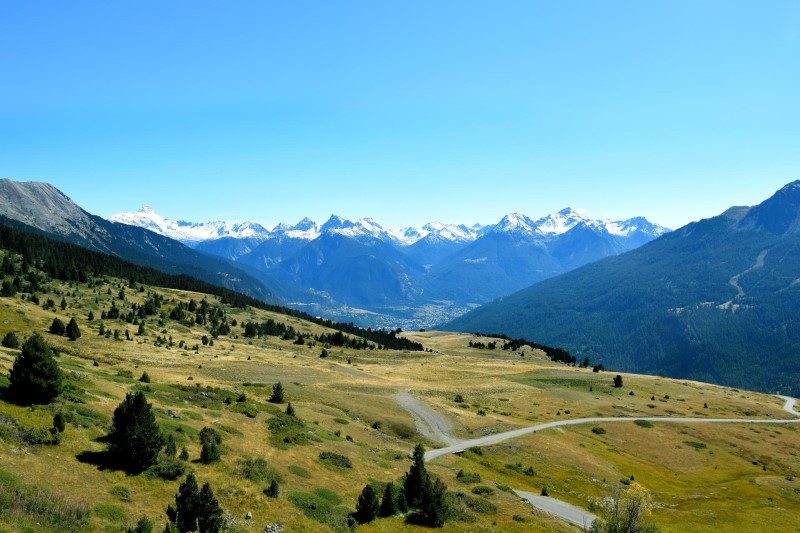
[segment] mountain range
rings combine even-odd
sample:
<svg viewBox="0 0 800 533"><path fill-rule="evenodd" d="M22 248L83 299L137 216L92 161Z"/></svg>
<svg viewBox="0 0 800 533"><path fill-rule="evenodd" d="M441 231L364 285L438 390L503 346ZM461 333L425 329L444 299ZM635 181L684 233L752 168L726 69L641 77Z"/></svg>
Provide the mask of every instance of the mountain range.
<svg viewBox="0 0 800 533"><path fill-rule="evenodd" d="M321 225L305 217L295 225L281 223L270 229L253 222L187 222L165 218L147 206L135 212L110 216L111 221L139 226L178 240L204 253L217 256L259 274L259 280L276 289L282 298L296 306L369 325L415 327L424 327L459 314L482 303L598 259L632 249L669 231L640 217L620 221L596 220L569 208L535 220L518 213L509 214L494 225L429 223L417 227L387 228L371 218L350 220L334 214Z"/></svg>
<svg viewBox="0 0 800 533"><path fill-rule="evenodd" d="M42 234L76 245L117 256L141 265L155 268L167 273L190 275L211 283L236 290L268 302L278 301L276 294L253 276L227 261L197 251L175 240L141 227L109 221L87 212L50 184L38 182L19 182L0 178L0 223L25 231Z"/></svg>
<svg viewBox="0 0 800 533"><path fill-rule="evenodd" d="M501 332L563 347L609 367L800 395L800 182L795 180L755 207L732 207L720 215L686 225L632 251L598 261L488 303L446 324L446 330Z"/></svg>

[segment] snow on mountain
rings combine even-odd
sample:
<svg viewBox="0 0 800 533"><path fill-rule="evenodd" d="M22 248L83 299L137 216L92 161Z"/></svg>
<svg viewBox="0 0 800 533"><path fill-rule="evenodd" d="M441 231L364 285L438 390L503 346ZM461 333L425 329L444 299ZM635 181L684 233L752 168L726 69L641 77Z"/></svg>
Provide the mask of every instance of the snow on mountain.
<svg viewBox="0 0 800 533"><path fill-rule="evenodd" d="M532 237L551 239L564 234L581 224L599 232L625 238L633 235L658 237L670 230L638 216L627 220L593 219L580 210L567 208L534 221L522 213L511 213L503 217L497 224L485 226L479 225L449 224L436 221L420 226L412 226L399 229L386 228L371 218L363 218L352 221L334 214L321 226L308 218L304 218L294 225L279 223L271 231L254 222L226 222L222 221L195 223L165 218L145 205L134 213L121 213L110 217L111 221L142 227L191 245L223 237L242 238L254 238L258 240L285 238L313 240L324 234L335 234L353 238L370 238L392 243L399 246L410 246L424 239L428 242L470 243L489 232L517 233Z"/></svg>
<svg viewBox="0 0 800 533"><path fill-rule="evenodd" d="M165 218L146 205L132 213L121 213L108 217L111 221L144 228L185 243L192 244L208 240L225 237L265 239L269 236L269 231L259 224L251 222L234 222L218 221L199 223L195 223Z"/></svg>

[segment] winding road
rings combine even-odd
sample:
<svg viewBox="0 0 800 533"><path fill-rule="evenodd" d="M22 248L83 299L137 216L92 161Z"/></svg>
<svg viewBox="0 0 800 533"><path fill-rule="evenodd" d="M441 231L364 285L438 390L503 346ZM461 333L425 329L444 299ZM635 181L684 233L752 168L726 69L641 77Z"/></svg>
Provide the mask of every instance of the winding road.
<svg viewBox="0 0 800 533"><path fill-rule="evenodd" d="M427 451L424 460L429 461L445 455L462 452L472 447L487 446L532 433L558 427L587 424L645 421L664 423L725 423L770 424L800 423L800 412L796 410L796 399L786 396L777 395L784 401L783 410L795 417L786 419L718 418L684 417L594 417L558 420L476 438L463 440L449 435L454 425L447 418L407 392L400 392L395 396L396 402L411 414L420 433L430 439L443 442L448 446ZM587 527L596 517L584 510L551 497L540 496L524 491L513 490L516 494L537 508L579 527Z"/></svg>

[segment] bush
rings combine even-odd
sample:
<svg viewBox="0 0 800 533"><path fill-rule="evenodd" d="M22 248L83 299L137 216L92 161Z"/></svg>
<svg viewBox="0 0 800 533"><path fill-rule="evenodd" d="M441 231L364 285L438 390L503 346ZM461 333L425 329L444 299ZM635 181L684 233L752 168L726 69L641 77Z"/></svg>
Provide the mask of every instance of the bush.
<svg viewBox="0 0 800 533"><path fill-rule="evenodd" d="M35 333L23 344L21 354L16 357L9 376L9 395L15 402L26 405L33 404L44 404L52 402L63 390L63 376L53 356L53 352L40 335Z"/></svg>
<svg viewBox="0 0 800 533"><path fill-rule="evenodd" d="M337 504L327 498L316 493L298 492L291 492L288 497L289 501L308 517L328 526L335 531L340 532L350 531L348 520L351 511L346 507Z"/></svg>
<svg viewBox="0 0 800 533"><path fill-rule="evenodd" d="M466 472L460 469L455 478L462 483L469 484L479 483L481 481L481 477L478 473Z"/></svg>
<svg viewBox="0 0 800 533"><path fill-rule="evenodd" d="M623 385L623 380L622 376L618 374L613 379L613 387L617 388L621 388Z"/></svg>
<svg viewBox="0 0 800 533"><path fill-rule="evenodd" d="M343 455L332 452L325 451L320 454L319 457L320 460L323 464L337 468L343 469L347 469L352 468L352 464L349 458Z"/></svg>
<svg viewBox="0 0 800 533"><path fill-rule="evenodd" d="M140 382L145 383L151 383L151 379L148 373L146 372L147 371L143 372L139 379Z"/></svg>
<svg viewBox="0 0 800 533"><path fill-rule="evenodd" d="M604 428L600 427L594 427L591 429L592 433L599 435L602 435L606 433L606 431Z"/></svg>
<svg viewBox="0 0 800 533"><path fill-rule="evenodd" d="M472 493L478 495L489 496L494 495L496 489L486 486L479 485L472 488Z"/></svg>
<svg viewBox="0 0 800 533"><path fill-rule="evenodd" d="M154 464L147 469L146 474L151 477L156 478L173 481L178 479L184 475L187 470L187 466L185 462L171 458L164 458Z"/></svg>
<svg viewBox="0 0 800 533"><path fill-rule="evenodd" d="M146 400L143 392L139 391L134 393L128 393L122 403L115 409L112 420L112 428L108 435L109 453L117 462L131 472L142 472L155 463L164 442L154 415L151 404Z"/></svg>
<svg viewBox="0 0 800 533"><path fill-rule="evenodd" d="M14 349L19 348L19 340L15 332L9 332L2 338L2 346L7 348Z"/></svg>
<svg viewBox="0 0 800 533"><path fill-rule="evenodd" d="M139 520L136 525L132 528L127 528L126 533L152 533L154 526L152 521L148 518L143 516Z"/></svg>
<svg viewBox="0 0 800 533"><path fill-rule="evenodd" d="M253 482L270 482L274 481L279 482L283 481L280 472L273 467L265 460L261 458L248 458L239 460L235 468L234 473L238 476Z"/></svg>
<svg viewBox="0 0 800 533"><path fill-rule="evenodd" d="M637 425L637 426L645 428L650 428L655 427L653 423L647 420L637 420L633 422Z"/></svg>
<svg viewBox="0 0 800 533"><path fill-rule="evenodd" d="M90 517L91 511L85 503L74 504L66 500L62 496L50 492L44 488L24 484L14 476L0 468L0 509L12 510L16 516L36 524L37 529L59 531L80 531L85 529Z"/></svg>

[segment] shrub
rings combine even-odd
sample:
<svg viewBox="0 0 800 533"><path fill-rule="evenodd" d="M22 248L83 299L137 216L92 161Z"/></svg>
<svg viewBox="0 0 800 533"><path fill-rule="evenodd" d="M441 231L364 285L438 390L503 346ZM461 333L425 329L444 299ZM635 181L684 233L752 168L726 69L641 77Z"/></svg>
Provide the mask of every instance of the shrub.
<svg viewBox="0 0 800 533"><path fill-rule="evenodd" d="M44 404L52 402L63 390L63 376L55 360L51 349L40 335L35 333L23 344L21 354L16 357L9 376L9 395L15 402L26 405L33 404Z"/></svg>
<svg viewBox="0 0 800 533"><path fill-rule="evenodd" d="M289 501L308 517L328 526L335 531L343 532L350 530L348 519L350 515L350 510L346 507L337 504L317 493L297 492L291 492L288 497Z"/></svg>
<svg viewBox="0 0 800 533"><path fill-rule="evenodd" d="M593 427L591 430L593 434L601 435L606 433L606 431L604 428L600 427Z"/></svg>
<svg viewBox="0 0 800 533"><path fill-rule="evenodd" d="M112 428L108 435L109 453L118 463L133 472L141 472L154 464L163 445L164 441L162 437L151 406L142 392L138 391L134 393L128 393L122 403L115 409L112 420Z"/></svg>
<svg viewBox="0 0 800 533"><path fill-rule="evenodd" d="M14 349L19 348L19 340L15 332L9 332L2 338L2 346L7 348Z"/></svg>
<svg viewBox="0 0 800 533"><path fill-rule="evenodd" d="M187 470L187 466L185 462L171 458L165 458L160 460L148 468L146 472L150 477L173 481L178 479L184 475Z"/></svg>
<svg viewBox="0 0 800 533"><path fill-rule="evenodd" d="M617 388L621 388L623 385L623 379L621 375L617 374L613 379L613 387Z"/></svg>
<svg viewBox="0 0 800 533"><path fill-rule="evenodd" d="M140 382L145 383L151 383L151 379L148 373L146 372L147 371L143 372L139 379Z"/></svg>
<svg viewBox="0 0 800 533"><path fill-rule="evenodd" d="M329 466L342 469L347 469L352 468L352 464L349 458L343 455L332 452L325 451L320 454L319 458L322 463Z"/></svg>
<svg viewBox="0 0 800 533"><path fill-rule="evenodd" d="M115 485L110 489L110 493L115 496L121 501L128 502L132 501L130 492L125 486Z"/></svg>
<svg viewBox="0 0 800 533"><path fill-rule="evenodd" d="M459 403L464 403L465 401L464 396L459 393L457 394L456 394L454 398L454 402Z"/></svg>
<svg viewBox="0 0 800 533"><path fill-rule="evenodd" d="M462 483L469 484L479 483L481 480L480 474L471 472L466 472L460 469L455 478Z"/></svg>
<svg viewBox="0 0 800 533"><path fill-rule="evenodd" d="M280 472L273 467L265 460L261 458L247 458L239 460L235 468L234 473L238 476L253 482L273 482L271 481L282 482L282 477Z"/></svg>
<svg viewBox="0 0 800 533"><path fill-rule="evenodd" d="M645 428L650 428L654 427L654 425L651 421L645 420L637 420L634 422L637 426Z"/></svg>
<svg viewBox="0 0 800 533"><path fill-rule="evenodd" d="M490 496L494 494L496 490L487 486L479 485L472 488L472 493L477 495Z"/></svg>

